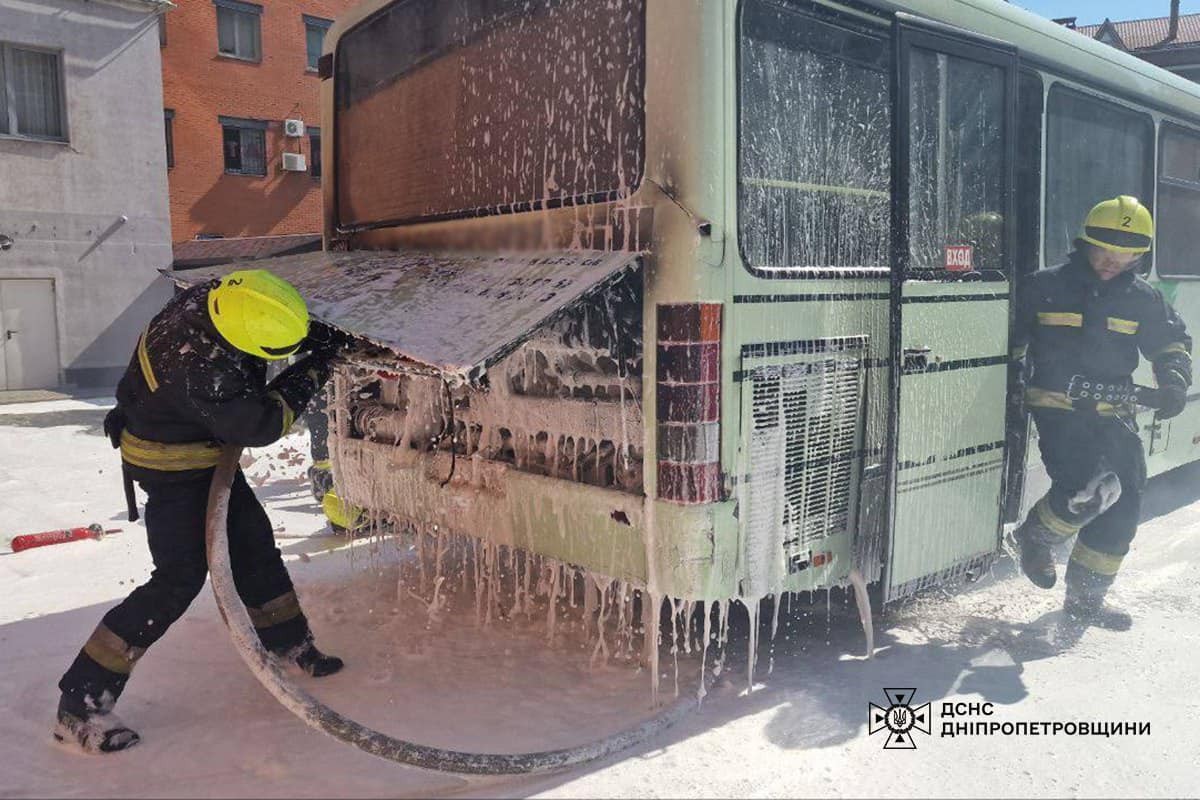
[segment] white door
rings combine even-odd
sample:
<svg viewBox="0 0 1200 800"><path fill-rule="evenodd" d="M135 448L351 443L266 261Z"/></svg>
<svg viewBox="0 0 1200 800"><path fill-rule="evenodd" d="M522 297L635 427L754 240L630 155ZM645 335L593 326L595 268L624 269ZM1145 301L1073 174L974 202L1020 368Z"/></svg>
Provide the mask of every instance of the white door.
<svg viewBox="0 0 1200 800"><path fill-rule="evenodd" d="M54 281L47 279L0 279L0 348L3 352L3 368L0 372L0 388L11 390L22 389L53 388L59 384L59 364L54 289Z"/></svg>

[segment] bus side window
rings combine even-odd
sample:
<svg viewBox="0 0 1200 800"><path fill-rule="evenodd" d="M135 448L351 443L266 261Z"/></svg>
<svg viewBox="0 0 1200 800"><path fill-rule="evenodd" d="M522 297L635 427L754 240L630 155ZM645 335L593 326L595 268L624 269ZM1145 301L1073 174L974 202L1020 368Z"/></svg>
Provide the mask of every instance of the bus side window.
<svg viewBox="0 0 1200 800"><path fill-rule="evenodd" d="M1154 124L1149 116L1055 84L1049 92L1047 125L1045 260L1047 267L1063 263L1072 247L1086 213L1097 202L1120 195L1134 195L1149 207L1153 199L1152 168Z"/></svg>
<svg viewBox="0 0 1200 800"><path fill-rule="evenodd" d="M786 275L811 268L887 268L890 260L891 159L890 154L891 98L890 82L891 44L884 34L859 28L854 22L825 14L806 13L764 0L745 0L741 6L739 60L740 94L739 237L747 267Z"/></svg>
<svg viewBox="0 0 1200 800"><path fill-rule="evenodd" d="M1162 126L1159 164L1160 162L1155 252L1155 262L1158 274L1164 277L1200 277L1200 261L1195 244L1196 231L1200 229L1200 134L1168 123Z"/></svg>
<svg viewBox="0 0 1200 800"><path fill-rule="evenodd" d="M1022 71L1018 79L1017 133L1015 175L1016 244L1015 265L1018 273L1036 272L1040 267L1041 223L1041 180L1042 140L1044 109L1044 87L1041 77L1036 72Z"/></svg>

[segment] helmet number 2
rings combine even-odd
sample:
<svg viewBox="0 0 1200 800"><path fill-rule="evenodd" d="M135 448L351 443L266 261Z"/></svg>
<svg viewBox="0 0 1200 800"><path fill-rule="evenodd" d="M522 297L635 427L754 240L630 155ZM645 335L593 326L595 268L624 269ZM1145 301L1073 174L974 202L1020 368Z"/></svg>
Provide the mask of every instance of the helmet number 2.
<svg viewBox="0 0 1200 800"><path fill-rule="evenodd" d="M1131 227L1132 220L1130 216L1123 216L1122 227L1127 228Z"/></svg>

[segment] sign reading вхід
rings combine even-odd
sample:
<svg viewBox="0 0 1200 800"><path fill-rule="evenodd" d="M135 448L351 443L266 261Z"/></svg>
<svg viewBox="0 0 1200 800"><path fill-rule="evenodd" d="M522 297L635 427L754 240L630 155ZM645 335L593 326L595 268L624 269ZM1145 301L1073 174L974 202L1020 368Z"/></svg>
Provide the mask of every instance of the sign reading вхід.
<svg viewBox="0 0 1200 800"><path fill-rule="evenodd" d="M948 245L945 249L945 270L953 272L964 272L973 270L973 247L970 245Z"/></svg>

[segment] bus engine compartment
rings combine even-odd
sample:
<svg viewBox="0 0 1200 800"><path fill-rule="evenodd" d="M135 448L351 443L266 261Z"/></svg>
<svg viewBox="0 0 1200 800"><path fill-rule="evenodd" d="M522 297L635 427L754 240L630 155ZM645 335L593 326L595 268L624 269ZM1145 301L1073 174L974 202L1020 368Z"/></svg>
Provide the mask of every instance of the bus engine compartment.
<svg viewBox="0 0 1200 800"><path fill-rule="evenodd" d="M467 382L453 386L443 377L348 367L342 370L335 385L334 403L344 423L337 426L338 438L392 447L389 463L406 470L438 454L450 454L456 470L448 482L483 487L491 465L505 464L511 470L640 495L642 491L641 316L640 281L630 275L609 287L603 295L585 300L539 331L487 372L477 385Z"/></svg>

